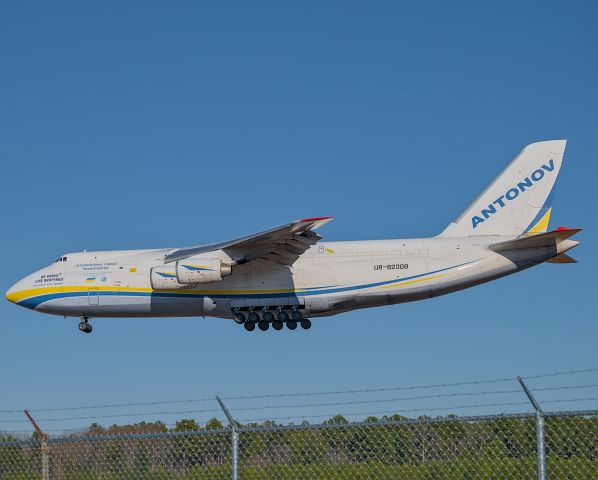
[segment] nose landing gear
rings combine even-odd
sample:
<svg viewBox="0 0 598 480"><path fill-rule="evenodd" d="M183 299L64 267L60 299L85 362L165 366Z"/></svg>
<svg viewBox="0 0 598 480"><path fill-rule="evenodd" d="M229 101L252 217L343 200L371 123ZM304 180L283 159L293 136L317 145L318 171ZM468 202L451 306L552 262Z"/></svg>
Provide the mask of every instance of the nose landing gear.
<svg viewBox="0 0 598 480"><path fill-rule="evenodd" d="M85 333L91 333L92 331L92 326L88 321L88 317L84 316L80 316L81 321L78 326L79 330Z"/></svg>

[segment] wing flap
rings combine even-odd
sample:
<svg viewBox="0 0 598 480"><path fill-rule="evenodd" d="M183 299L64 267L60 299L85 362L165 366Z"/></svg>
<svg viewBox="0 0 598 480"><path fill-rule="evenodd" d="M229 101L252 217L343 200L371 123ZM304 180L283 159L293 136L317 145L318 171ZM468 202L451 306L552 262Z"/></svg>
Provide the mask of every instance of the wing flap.
<svg viewBox="0 0 598 480"><path fill-rule="evenodd" d="M280 254L276 253L264 253L260 258L271 261L280 265L289 265L291 260L293 260L288 257L282 256Z"/></svg>

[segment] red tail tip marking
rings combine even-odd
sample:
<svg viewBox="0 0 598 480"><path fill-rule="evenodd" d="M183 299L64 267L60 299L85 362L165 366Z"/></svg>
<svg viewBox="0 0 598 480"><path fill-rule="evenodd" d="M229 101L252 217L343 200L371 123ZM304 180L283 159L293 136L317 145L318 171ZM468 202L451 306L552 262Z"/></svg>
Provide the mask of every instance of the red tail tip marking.
<svg viewBox="0 0 598 480"><path fill-rule="evenodd" d="M299 221L302 222L306 222L319 221L324 220L331 219L334 217L328 216L324 216L326 217L321 217L305 218Z"/></svg>
<svg viewBox="0 0 598 480"><path fill-rule="evenodd" d="M580 228L569 228L561 226L560 226L554 231L566 231L579 230L583 230Z"/></svg>

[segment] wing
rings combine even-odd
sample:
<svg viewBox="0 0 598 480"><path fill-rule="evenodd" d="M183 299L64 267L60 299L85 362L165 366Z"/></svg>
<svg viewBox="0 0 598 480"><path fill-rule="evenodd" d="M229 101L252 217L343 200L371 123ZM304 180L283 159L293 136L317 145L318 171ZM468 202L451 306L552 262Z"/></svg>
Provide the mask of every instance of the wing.
<svg viewBox="0 0 598 480"><path fill-rule="evenodd" d="M289 223L269 230L221 243L178 249L171 252L165 257L165 262L172 262L204 253L222 250L237 264L245 263L260 258L266 259L282 265L290 265L311 246L317 243L322 237L313 231L330 221L333 217L318 217L316 218L308 218Z"/></svg>

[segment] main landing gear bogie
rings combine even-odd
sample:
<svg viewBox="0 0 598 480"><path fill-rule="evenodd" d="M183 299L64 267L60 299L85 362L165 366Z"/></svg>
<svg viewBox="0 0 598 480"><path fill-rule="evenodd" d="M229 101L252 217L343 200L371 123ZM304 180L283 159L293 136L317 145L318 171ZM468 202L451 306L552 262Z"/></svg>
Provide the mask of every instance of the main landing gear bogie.
<svg viewBox="0 0 598 480"><path fill-rule="evenodd" d="M289 311L284 310L283 307L268 309L268 307L261 309L250 307L246 312L239 309L233 309L233 318L236 323L244 326L245 330L250 331L254 331L256 326L262 331L267 331L271 325L274 330L279 331L283 329L285 325L290 330L296 330L299 324L305 330L311 328L311 321L303 316L303 313L297 307L293 308Z"/></svg>

